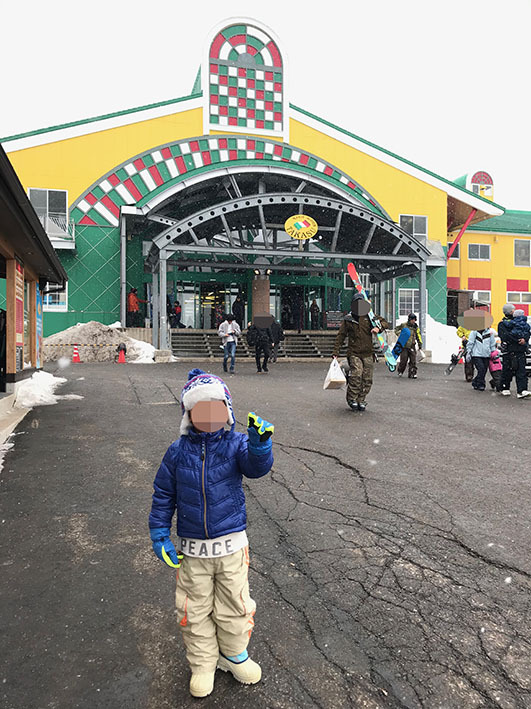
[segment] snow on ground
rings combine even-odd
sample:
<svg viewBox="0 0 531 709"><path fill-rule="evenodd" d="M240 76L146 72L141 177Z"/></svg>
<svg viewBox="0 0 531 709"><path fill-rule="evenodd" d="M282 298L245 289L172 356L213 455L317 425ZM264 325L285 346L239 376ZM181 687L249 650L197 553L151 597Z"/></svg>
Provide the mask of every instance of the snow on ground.
<svg viewBox="0 0 531 709"><path fill-rule="evenodd" d="M38 405L51 405L56 404L60 397L54 393L56 389L67 381L64 377L56 377L49 373L42 371L37 371L29 378L23 381L17 388L14 408L31 408Z"/></svg>
<svg viewBox="0 0 531 709"><path fill-rule="evenodd" d="M10 442L6 442L6 443L0 445L0 471L4 470L3 469L4 463L4 459L5 455L9 450L13 448L14 444L14 443Z"/></svg>
<svg viewBox="0 0 531 709"><path fill-rule="evenodd" d="M432 352L432 362L448 364L452 355L458 352L461 342L456 333L456 328L440 323L427 314L426 317L426 342L423 348ZM406 316L401 316L397 324L408 321Z"/></svg>
<svg viewBox="0 0 531 709"><path fill-rule="evenodd" d="M70 363L72 356L73 344L79 345L79 353L82 362L95 362L114 361L117 354L117 347L120 343L124 343L127 349L126 358L127 362L144 363L153 363L155 349L152 345L129 337L123 332L118 329L120 323L113 323L110 327L96 321L91 321L87 323L80 323L44 339L44 349L46 361L59 361L64 357Z"/></svg>

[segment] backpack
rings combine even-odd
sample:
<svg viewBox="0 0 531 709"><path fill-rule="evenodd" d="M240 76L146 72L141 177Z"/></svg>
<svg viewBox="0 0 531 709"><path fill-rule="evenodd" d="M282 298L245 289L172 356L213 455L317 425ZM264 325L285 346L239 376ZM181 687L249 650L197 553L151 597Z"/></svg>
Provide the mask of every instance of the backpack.
<svg viewBox="0 0 531 709"><path fill-rule="evenodd" d="M252 347L256 346L257 342L257 336L258 334L256 328L252 325L247 331L246 335L246 339L248 346Z"/></svg>

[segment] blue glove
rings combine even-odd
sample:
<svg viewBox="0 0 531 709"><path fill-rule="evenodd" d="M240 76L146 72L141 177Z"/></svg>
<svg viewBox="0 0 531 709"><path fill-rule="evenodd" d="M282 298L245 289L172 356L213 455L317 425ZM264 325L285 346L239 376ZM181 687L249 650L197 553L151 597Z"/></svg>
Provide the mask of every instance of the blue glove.
<svg viewBox="0 0 531 709"><path fill-rule="evenodd" d="M153 543L153 550L158 558L172 568L177 569L180 567L183 556L182 554L178 554L173 544L170 539L170 528L155 528L150 530L150 536Z"/></svg>
<svg viewBox="0 0 531 709"><path fill-rule="evenodd" d="M248 413L248 433L249 443L248 447L251 453L263 454L269 452L272 446L271 436L274 434L274 425L262 418L253 412Z"/></svg>

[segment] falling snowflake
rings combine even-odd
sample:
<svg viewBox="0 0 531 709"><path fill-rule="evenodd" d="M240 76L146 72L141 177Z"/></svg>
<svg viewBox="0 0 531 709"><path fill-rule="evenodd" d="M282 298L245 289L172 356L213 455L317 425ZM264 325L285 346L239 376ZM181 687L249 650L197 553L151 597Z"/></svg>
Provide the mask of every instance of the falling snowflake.
<svg viewBox="0 0 531 709"><path fill-rule="evenodd" d="M373 442L375 444L379 444L380 440L381 439L374 439Z"/></svg>
<svg viewBox="0 0 531 709"><path fill-rule="evenodd" d="M509 576L504 579L504 581L507 585L508 584L512 583L512 578L513 577Z"/></svg>

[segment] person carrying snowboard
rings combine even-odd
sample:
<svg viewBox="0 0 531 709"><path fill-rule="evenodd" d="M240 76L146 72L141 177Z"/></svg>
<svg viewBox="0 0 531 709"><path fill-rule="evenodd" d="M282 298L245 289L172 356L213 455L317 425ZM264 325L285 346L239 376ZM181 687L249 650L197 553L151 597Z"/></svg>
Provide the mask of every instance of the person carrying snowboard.
<svg viewBox="0 0 531 709"><path fill-rule="evenodd" d="M261 666L248 657L247 648L253 628L256 605L249 594L248 574L249 562L245 501L241 478L259 478L270 472L273 462L271 437L275 427L254 413L249 413L247 434L234 432L235 420L230 392L222 378L193 368L181 393L182 418L179 439L170 445L156 474L149 526L154 553L166 565L177 571L176 596L177 620L182 631L187 659L191 668L190 693L195 697L204 697L212 693L216 669L228 671L242 684L254 684L261 680ZM177 545L173 544L170 538L173 514L177 512Z"/></svg>
<svg viewBox="0 0 531 709"><path fill-rule="evenodd" d="M408 378L417 378L416 351L417 344L420 350L422 346L422 339L420 330L417 324L417 318L414 313L410 313L406 322L399 325L395 328L395 333L399 336L404 328L408 328L411 334L400 354L400 359L397 370L398 376L402 376L408 364Z"/></svg>
<svg viewBox="0 0 531 709"><path fill-rule="evenodd" d="M527 390L527 376L525 367L526 361L526 352L528 348L530 335L530 329L522 310L518 312L513 304L509 303L503 306L504 319L498 324L498 336L500 336L503 359L501 394L510 397L510 387L513 376L516 378L517 398L526 398L531 396L531 392Z"/></svg>
<svg viewBox="0 0 531 709"><path fill-rule="evenodd" d="M374 327L368 315L371 309L370 302L364 299L361 293L355 293L351 303L351 312L343 318L334 344L333 359L338 357L344 341L348 337L347 350L347 356L349 367L349 373L346 396L347 404L352 410L365 411L367 405L366 398L372 386L374 367L374 354L373 335L383 330L391 327L387 321L378 315L373 317L381 323L381 328Z"/></svg>

